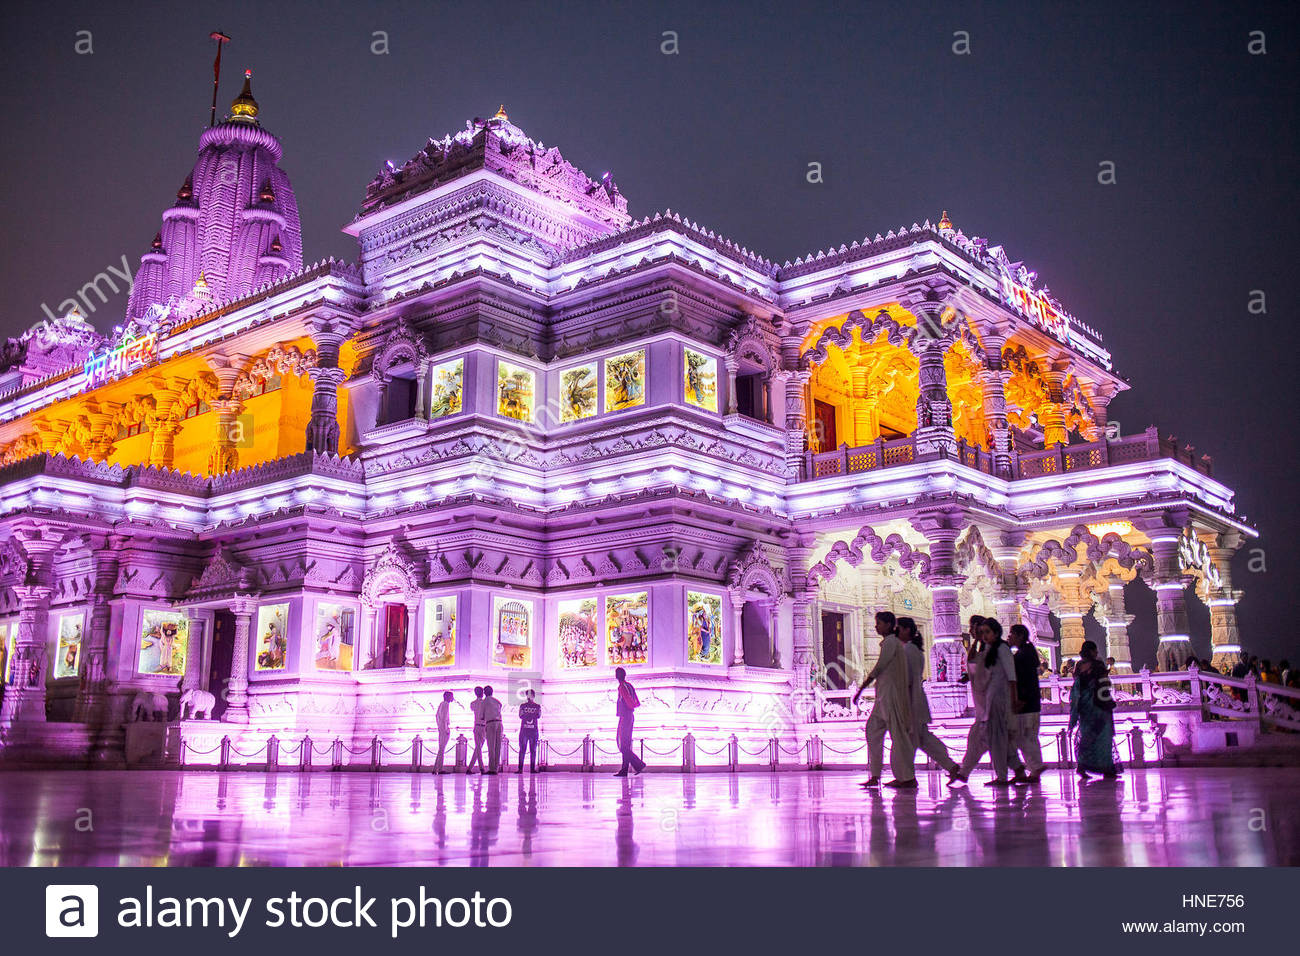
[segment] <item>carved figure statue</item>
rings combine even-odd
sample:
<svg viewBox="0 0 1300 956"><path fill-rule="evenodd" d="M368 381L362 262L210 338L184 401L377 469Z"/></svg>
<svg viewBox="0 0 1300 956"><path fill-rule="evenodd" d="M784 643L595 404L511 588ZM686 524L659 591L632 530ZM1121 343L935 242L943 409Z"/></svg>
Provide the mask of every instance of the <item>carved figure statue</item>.
<svg viewBox="0 0 1300 956"><path fill-rule="evenodd" d="M196 688L192 688L185 691L180 698L180 716L181 720L194 719L212 719L212 712L215 706L215 697L212 693Z"/></svg>

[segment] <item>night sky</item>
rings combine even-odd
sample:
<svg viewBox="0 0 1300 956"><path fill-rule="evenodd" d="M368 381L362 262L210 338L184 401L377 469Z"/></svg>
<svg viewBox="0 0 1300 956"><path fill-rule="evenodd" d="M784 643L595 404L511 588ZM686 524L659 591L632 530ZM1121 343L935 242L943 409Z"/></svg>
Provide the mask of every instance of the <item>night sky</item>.
<svg viewBox="0 0 1300 956"><path fill-rule="evenodd" d="M224 112L250 66L263 124L281 139L302 216L305 258L355 257L353 241L342 233L378 168L505 104L513 122L591 174L611 170L635 217L671 208L774 259L784 260L948 212L956 225L1025 261L1072 313L1098 330L1133 389L1111 405L1125 435L1154 424L1214 457L1216 475L1238 491L1238 510L1261 530L1234 568L1244 644L1264 656L1300 656L1295 630L1297 505L1295 493L1297 252L1297 17L1295 4L1150 4L1136 12L1124 4L938 4L676 3L670 4L284 3L267 4L7 4L3 16L6 124L2 335L16 335L125 254L133 272L193 161L210 106L214 28L229 34L218 108ZM1134 626L1135 660L1153 659L1151 603ZM88 316L103 332L121 319L126 292ZM1208 653L1208 615L1192 601L1195 644ZM1097 182L1102 162L1115 163L1115 185ZM1264 55L1250 55L1251 31L1264 31ZM1251 314L1252 290L1263 290L1267 314ZM78 31L90 31L93 54L77 54ZM666 30L677 33L678 54L660 52ZM804 180L811 162L823 164L824 184ZM958 30L969 34L969 55L954 54Z"/></svg>

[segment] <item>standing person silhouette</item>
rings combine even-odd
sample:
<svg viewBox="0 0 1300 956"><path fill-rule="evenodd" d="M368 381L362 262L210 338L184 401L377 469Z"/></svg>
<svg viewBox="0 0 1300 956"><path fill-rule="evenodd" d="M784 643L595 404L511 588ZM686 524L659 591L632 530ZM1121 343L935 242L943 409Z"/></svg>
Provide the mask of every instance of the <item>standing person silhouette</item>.
<svg viewBox="0 0 1300 956"><path fill-rule="evenodd" d="M485 725L485 736L488 749L488 775L496 775L499 770L503 732L502 706L499 700L495 697L491 686L485 686L482 707Z"/></svg>
<svg viewBox="0 0 1300 956"><path fill-rule="evenodd" d="M439 775L444 772L444 760L445 750L450 737L450 707L455 695L450 691L445 691L436 712L436 724L438 732L438 751L432 772Z"/></svg>
<svg viewBox="0 0 1300 956"><path fill-rule="evenodd" d="M616 712L618 719L616 742L623 759L622 767L614 776L627 777L630 767L635 774L640 774L645 768L645 763L632 749L635 710L639 705L639 699L633 686L627 681L625 669L619 666L614 673L618 682L616 694Z"/></svg>
<svg viewBox="0 0 1300 956"><path fill-rule="evenodd" d="M535 700L535 691L530 689L526 691L526 701L519 706L520 729L519 736L519 774L523 772L525 749L529 754L529 763L530 773L536 773L536 755L539 731L539 722L541 707Z"/></svg>
<svg viewBox="0 0 1300 956"><path fill-rule="evenodd" d="M469 705L474 718L473 723L474 752L466 768L466 773L472 773L476 763L481 773L483 768L482 750L486 734L486 725L483 707L484 688L477 685L474 689L475 699Z"/></svg>
<svg viewBox="0 0 1300 956"><path fill-rule="evenodd" d="M892 612L882 611L875 615L875 628L882 637L879 660L852 697L855 706L863 691L873 682L877 682L876 700L865 727L868 750L870 778L861 785L868 788L878 786L883 765L883 745L886 731L891 737L890 763L893 779L886 785L901 788L915 788L914 756L916 747L912 729L912 709L906 653L896 633L896 620Z"/></svg>

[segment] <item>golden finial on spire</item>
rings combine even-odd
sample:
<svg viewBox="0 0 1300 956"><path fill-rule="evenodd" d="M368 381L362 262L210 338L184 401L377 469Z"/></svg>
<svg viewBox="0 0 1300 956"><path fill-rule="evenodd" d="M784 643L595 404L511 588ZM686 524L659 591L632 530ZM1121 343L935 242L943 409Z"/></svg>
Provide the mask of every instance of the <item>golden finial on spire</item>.
<svg viewBox="0 0 1300 956"><path fill-rule="evenodd" d="M508 121L508 116L502 103L493 118L504 121Z"/></svg>
<svg viewBox="0 0 1300 956"><path fill-rule="evenodd" d="M246 70L244 86L240 94L232 103L230 112L232 121L247 122L256 124L259 108L251 90L251 70Z"/></svg>
<svg viewBox="0 0 1300 956"><path fill-rule="evenodd" d="M952 223L948 217L946 210L944 210L941 218L938 223L938 230L951 230L953 227Z"/></svg>

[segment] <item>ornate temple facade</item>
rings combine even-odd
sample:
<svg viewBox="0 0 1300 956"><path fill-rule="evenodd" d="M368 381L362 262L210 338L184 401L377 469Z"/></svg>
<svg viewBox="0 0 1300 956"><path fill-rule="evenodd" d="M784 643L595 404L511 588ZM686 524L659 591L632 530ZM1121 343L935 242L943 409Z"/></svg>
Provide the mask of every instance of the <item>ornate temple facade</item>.
<svg viewBox="0 0 1300 956"><path fill-rule="evenodd" d="M1210 463L1153 430L1121 435L1108 419L1108 403L1127 386L1095 331L1071 315L1021 262L942 217L778 264L670 211L634 220L610 175L591 178L497 112L379 172L345 231L357 239L357 261L304 264L296 200L247 82L229 117L201 135L198 158L140 264L123 323L105 337L74 313L6 342L0 367L0 645L5 649L0 756L114 763L122 757L126 721L158 708L175 722L184 691L213 692L216 721L180 721L182 736L248 742L296 735L351 743L427 734L443 691L537 689L552 742L609 732L614 667L625 667L641 692L640 731L676 739L689 730L758 739L799 731L810 696L841 690L875 654L872 613L883 608L918 619L930 648L930 692L940 711L963 707L961 621L972 612L1026 623L1052 661L1077 654L1088 626L1123 669L1130 664L1125 586L1138 577L1157 592L1160 667L1180 666L1190 652L1186 601L1209 605L1216 662L1238 654L1230 556L1254 531L1234 515L1233 492L1212 477Z"/></svg>

